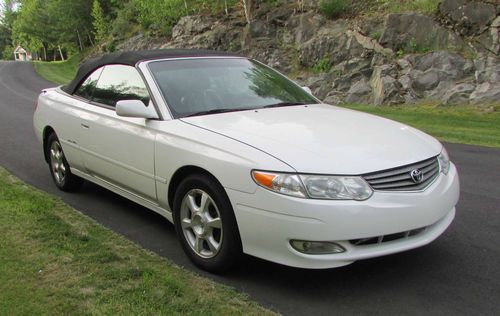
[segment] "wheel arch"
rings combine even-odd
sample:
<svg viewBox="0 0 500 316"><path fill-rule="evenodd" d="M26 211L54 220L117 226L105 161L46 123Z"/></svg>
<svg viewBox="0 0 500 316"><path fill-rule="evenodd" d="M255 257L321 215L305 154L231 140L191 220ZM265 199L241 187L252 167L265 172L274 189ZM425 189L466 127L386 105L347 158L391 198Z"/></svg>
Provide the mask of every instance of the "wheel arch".
<svg viewBox="0 0 500 316"><path fill-rule="evenodd" d="M47 147L47 141L50 135L54 133L55 135L55 130L50 126L46 126L43 131L42 137L43 143L43 151L45 160L48 164L49 160L48 153L46 149Z"/></svg>
<svg viewBox="0 0 500 316"><path fill-rule="evenodd" d="M189 165L178 168L174 173L169 183L168 190L168 204L171 210L173 210L173 204L175 196L176 191L179 185L183 179L190 175L197 174L202 174L207 176L215 180L223 189L223 187L219 180L211 173L205 169L201 167L193 165Z"/></svg>

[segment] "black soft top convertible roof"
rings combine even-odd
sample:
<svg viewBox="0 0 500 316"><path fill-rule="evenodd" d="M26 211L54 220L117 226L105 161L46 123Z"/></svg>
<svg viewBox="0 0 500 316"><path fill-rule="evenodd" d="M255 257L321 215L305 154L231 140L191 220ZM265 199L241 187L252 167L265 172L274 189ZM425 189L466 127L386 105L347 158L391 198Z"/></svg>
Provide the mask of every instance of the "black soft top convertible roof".
<svg viewBox="0 0 500 316"><path fill-rule="evenodd" d="M81 64L75 78L67 85L62 87L62 90L69 94L73 94L81 82L87 78L93 71L103 66L113 64L118 64L134 66L140 61L168 58L197 57L222 56L237 56L239 55L229 53L209 50L198 50L176 49L162 49L164 50L134 51L117 52L90 59Z"/></svg>

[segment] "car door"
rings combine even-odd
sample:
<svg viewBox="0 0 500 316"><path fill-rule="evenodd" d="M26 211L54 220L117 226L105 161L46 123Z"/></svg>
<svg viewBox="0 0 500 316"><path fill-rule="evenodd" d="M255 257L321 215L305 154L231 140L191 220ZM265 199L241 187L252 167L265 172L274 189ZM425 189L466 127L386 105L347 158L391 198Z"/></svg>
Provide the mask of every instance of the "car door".
<svg viewBox="0 0 500 316"><path fill-rule="evenodd" d="M64 151L65 156L71 168L80 171L84 171L84 167L80 147L80 132L81 113L86 110L90 97L90 95L100 75L102 69L98 69L84 79L71 97L59 89L59 93L53 93L47 101L47 105L54 108L54 111L51 111L51 124L55 129Z"/></svg>
<svg viewBox="0 0 500 316"><path fill-rule="evenodd" d="M146 106L152 106L148 91L142 78L134 67L122 65L109 65L104 67L92 94L91 102L81 116L81 135L80 142L85 169L91 175L150 201L156 201L156 190L154 166L154 154L156 133L148 128L148 120L141 118L128 118L118 116L115 112L116 101L123 100L138 99L143 101Z"/></svg>

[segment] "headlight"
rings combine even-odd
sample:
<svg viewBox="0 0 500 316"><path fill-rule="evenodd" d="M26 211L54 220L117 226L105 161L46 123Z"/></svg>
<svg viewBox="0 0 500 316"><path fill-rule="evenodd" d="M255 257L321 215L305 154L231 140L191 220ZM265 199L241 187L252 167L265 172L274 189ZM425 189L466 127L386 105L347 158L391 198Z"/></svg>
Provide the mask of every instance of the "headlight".
<svg viewBox="0 0 500 316"><path fill-rule="evenodd" d="M254 181L261 186L272 191L283 194L303 198L308 198L306 193L303 185L298 175L294 174L284 174L263 172L257 171L253 171L252 174Z"/></svg>
<svg viewBox="0 0 500 316"><path fill-rule="evenodd" d="M373 192L371 188L361 177L343 176L310 175L285 174L269 172L253 171L252 174L254 181L261 186L275 192L292 196L304 198L319 199L342 200L365 200L372 196Z"/></svg>
<svg viewBox="0 0 500 316"><path fill-rule="evenodd" d="M448 154L445 148L443 147L442 151L438 157L439 164L441 172L446 175L448 174L450 166L450 162Z"/></svg>
<svg viewBox="0 0 500 316"><path fill-rule="evenodd" d="M317 199L351 200L366 200L371 196L373 192L371 188L362 178L358 177L334 176L310 175L300 175L302 180L310 197Z"/></svg>

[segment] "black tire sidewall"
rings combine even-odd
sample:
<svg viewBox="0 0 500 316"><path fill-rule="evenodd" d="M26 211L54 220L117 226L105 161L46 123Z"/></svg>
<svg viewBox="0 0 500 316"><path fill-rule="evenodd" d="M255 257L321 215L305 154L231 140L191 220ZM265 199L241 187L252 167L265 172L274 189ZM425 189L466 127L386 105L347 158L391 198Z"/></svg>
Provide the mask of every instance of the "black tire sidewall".
<svg viewBox="0 0 500 316"><path fill-rule="evenodd" d="M63 151L62 146L56 134L53 133L48 137L45 150L49 159L49 163L48 163L51 176L55 184L60 190L65 191L72 191L78 188L82 184L82 179L77 177L71 173L70 167L67 161ZM50 150L54 142L57 142L61 148L63 155L63 163L66 169L66 173L63 181L60 184L56 179L52 167L51 161Z"/></svg>
<svg viewBox="0 0 500 316"><path fill-rule="evenodd" d="M190 258L196 265L205 270L216 273L228 272L240 258L242 251L240 237L237 224L231 204L227 195L221 185L214 179L205 175L191 175L184 179L180 184L176 192L174 200L173 215L174 223L177 235L184 250ZM223 233L221 248L215 257L209 258L203 258L197 255L186 240L180 222L180 211L183 198L191 189L199 189L208 193L218 207L222 221Z"/></svg>

